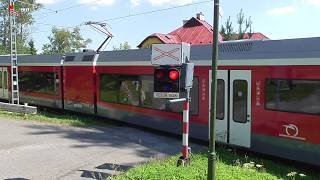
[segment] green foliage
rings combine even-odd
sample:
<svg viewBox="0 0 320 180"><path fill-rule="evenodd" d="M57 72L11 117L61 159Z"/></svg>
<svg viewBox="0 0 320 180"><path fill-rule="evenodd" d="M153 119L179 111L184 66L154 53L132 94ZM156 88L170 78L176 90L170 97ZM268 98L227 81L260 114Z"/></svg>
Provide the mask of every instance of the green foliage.
<svg viewBox="0 0 320 180"><path fill-rule="evenodd" d="M65 53L69 53L79 51L82 49L87 47L87 44L91 43L91 39L86 39L86 40L81 36L79 28L74 28L71 32L67 29L59 29L54 27L52 30L52 35L48 37L49 41L49 43L43 45L43 54L48 54Z"/></svg>
<svg viewBox="0 0 320 180"><path fill-rule="evenodd" d="M17 120L25 120L32 121L49 123L56 124L73 126L84 127L96 125L101 126L108 126L113 124L100 118L95 117L87 115L79 115L79 113L76 113L64 111L57 111L51 110L53 111L46 110L48 111L41 111L34 115L32 114L24 114L8 112L4 111L0 111L0 117L6 117L10 119Z"/></svg>
<svg viewBox="0 0 320 180"><path fill-rule="evenodd" d="M220 33L223 37L224 42L225 41L236 40L244 39L246 38L245 36L247 33L247 38L249 38L253 35L252 27L252 23L251 16L249 18L245 18L245 16L242 9L241 9L239 13L237 15L237 22L238 30L236 31L235 32L234 27L231 21L231 19L230 15L225 23L225 25L222 25L220 32Z"/></svg>
<svg viewBox="0 0 320 180"><path fill-rule="evenodd" d="M113 50L115 51L122 50L127 50L131 49L131 47L128 42L123 42L125 43L120 43L119 47L117 47L113 46Z"/></svg>
<svg viewBox="0 0 320 180"><path fill-rule="evenodd" d="M15 4L15 10L20 14L16 19L17 50L19 54L29 54L28 39L30 39L30 32L29 27L34 23L34 19L32 13L38 10L42 7L42 5L35 2L37 1L34 0L26 0L22 1L16 1ZM9 54L10 52L10 41L9 36L10 38L9 32L10 34L9 24L10 24L9 20L8 9L9 5L8 4L9 0L0 0L1 7L5 8L4 9L3 11L0 11L0 54ZM34 4L34 6L33 6L29 4Z"/></svg>
<svg viewBox="0 0 320 180"><path fill-rule="evenodd" d="M218 157L216 163L216 180L256 180L260 179L267 180L290 179L320 179L320 174L315 172L303 170L302 168L299 169L289 165L264 159L260 159L241 154L239 155L233 152L230 152L223 148L217 148ZM115 180L125 180L129 179L134 180L146 179L163 180L203 180L207 179L207 175L208 157L206 153L202 152L199 153L191 154L191 165L187 167L176 167L177 160L179 156L175 156L162 160L158 160L156 159L148 163L138 166L119 176L113 177L111 178Z"/></svg>
<svg viewBox="0 0 320 180"><path fill-rule="evenodd" d="M38 54L37 53L37 51L34 44L34 41L31 39L28 44L29 46L29 54L34 55Z"/></svg>

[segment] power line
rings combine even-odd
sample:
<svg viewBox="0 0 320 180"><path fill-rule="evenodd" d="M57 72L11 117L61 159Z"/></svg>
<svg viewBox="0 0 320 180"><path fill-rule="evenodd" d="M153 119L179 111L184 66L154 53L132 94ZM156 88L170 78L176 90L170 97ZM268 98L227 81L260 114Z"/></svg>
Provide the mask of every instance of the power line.
<svg viewBox="0 0 320 180"><path fill-rule="evenodd" d="M97 22L104 22L118 20L124 19L132 17L140 16L150 14L166 11L175 9L187 7L197 5L206 3L213 2L213 0L205 0L207 1L203 1L192 3L187 4L183 5L175 6L167 8L165 8L149 11L142 12L134 14L130 14L125 16L120 16L107 19L100 21ZM39 24L47 26L53 26L65 28L73 28L82 26L86 23L82 23L78 25L72 26L67 27L67 26L56 25L54 24L43 23L39 22L34 24ZM49 32L52 30L43 30L45 31L40 31L34 32L32 33L45 32ZM63 9L71 9L72 6L68 7ZM99 1L101 0L97 0Z"/></svg>
<svg viewBox="0 0 320 180"><path fill-rule="evenodd" d="M76 8L87 5L88 4L83 3L81 4L77 4L64 8L58 9L53 12L49 12L36 14L38 16L43 15L45 15L37 19L42 19L48 17L59 13L63 11L69 10L75 8ZM91 3L96 3L100 1L103 1L101 0L96 0Z"/></svg>
<svg viewBox="0 0 320 180"><path fill-rule="evenodd" d="M31 6L35 7L39 7L40 8L41 7L43 9L56 13L56 10L52 10L54 9L44 7L39 4L34 4L26 2L24 2L20 0L19 0L15 2L19 2L19 3Z"/></svg>
<svg viewBox="0 0 320 180"><path fill-rule="evenodd" d="M151 14L164 11L168 11L169 10L181 8L191 6L202 4L210 2L213 2L213 0L205 0L207 1L202 1L193 3L185 4L186 5L175 6L167 8L160 9L156 10L141 12L142 13L131 14L124 16L122 16L106 19L98 22L103 22L117 20L133 17L138 16L149 14Z"/></svg>

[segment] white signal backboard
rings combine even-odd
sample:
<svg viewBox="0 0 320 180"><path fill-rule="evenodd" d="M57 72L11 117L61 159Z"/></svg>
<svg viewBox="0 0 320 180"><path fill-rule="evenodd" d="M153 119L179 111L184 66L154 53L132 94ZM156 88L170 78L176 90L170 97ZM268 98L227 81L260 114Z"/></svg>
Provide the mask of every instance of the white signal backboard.
<svg viewBox="0 0 320 180"><path fill-rule="evenodd" d="M190 59L190 44L184 43L180 43L182 44L153 44L152 47L152 51L151 64L154 65L180 65Z"/></svg>

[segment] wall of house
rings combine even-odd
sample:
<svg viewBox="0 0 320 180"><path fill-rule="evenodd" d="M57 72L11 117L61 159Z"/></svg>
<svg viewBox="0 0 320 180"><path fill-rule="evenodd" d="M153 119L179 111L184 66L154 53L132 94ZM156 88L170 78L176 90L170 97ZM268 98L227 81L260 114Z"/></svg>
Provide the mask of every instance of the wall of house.
<svg viewBox="0 0 320 180"><path fill-rule="evenodd" d="M145 41L142 45L141 48L151 48L152 44L162 44L163 43L159 38L155 37L150 37L146 40Z"/></svg>

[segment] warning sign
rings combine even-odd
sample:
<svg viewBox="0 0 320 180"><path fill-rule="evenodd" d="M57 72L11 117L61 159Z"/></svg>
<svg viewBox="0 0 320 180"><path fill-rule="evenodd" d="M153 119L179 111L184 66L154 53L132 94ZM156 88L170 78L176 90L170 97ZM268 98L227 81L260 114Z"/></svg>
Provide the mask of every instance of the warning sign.
<svg viewBox="0 0 320 180"><path fill-rule="evenodd" d="M190 56L190 45L185 43L180 43L182 44L156 44L152 45L152 56L151 63L154 65L180 65L185 62L189 60Z"/></svg>

